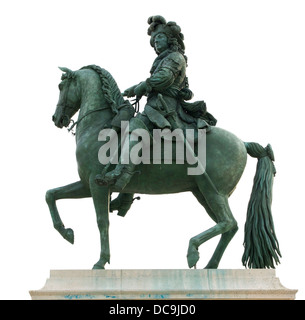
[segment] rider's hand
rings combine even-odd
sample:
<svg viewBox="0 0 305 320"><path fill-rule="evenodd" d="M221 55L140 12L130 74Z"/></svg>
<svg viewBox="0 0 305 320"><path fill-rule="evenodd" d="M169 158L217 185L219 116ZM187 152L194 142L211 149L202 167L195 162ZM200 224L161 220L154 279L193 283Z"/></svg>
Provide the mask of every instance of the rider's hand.
<svg viewBox="0 0 305 320"><path fill-rule="evenodd" d="M136 95L134 89L139 85L135 85L125 90L122 94L123 96L127 96L128 98L133 97Z"/></svg>
<svg viewBox="0 0 305 320"><path fill-rule="evenodd" d="M134 94L135 93L137 97L142 97L147 91L147 86L145 81L141 82L139 85L138 84L134 90Z"/></svg>

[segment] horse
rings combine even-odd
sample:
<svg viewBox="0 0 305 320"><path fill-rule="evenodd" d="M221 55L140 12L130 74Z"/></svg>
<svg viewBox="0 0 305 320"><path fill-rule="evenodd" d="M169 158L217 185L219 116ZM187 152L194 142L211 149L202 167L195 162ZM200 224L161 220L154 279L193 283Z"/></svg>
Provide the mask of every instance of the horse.
<svg viewBox="0 0 305 320"><path fill-rule="evenodd" d="M187 254L187 261L189 268L196 267L199 257L198 249L200 245L217 235L221 235L219 243L205 268L217 269L225 250L238 229L238 225L230 209L228 201L242 175L246 165L248 154L258 159L257 168L248 208L245 226L243 264L247 268L274 268L274 262L278 265L281 255L274 229L271 208L273 179L275 172L273 151L270 145L265 148L254 142L245 143L230 132L215 126L206 134L206 170L200 175L188 175L186 164L138 164L141 174L135 174L116 199L111 201L111 194L116 191L114 185L97 185L95 178L105 167L98 159L98 150L104 142L97 140L100 130L111 126L111 122L115 115L114 109L126 103L115 80L108 71L95 65L90 65L75 71L65 68L59 68L64 72L59 85L60 95L52 120L58 128L69 127L73 116L79 111L78 120L71 126L76 128L75 136L76 142L76 156L80 180L65 186L51 189L46 192L46 199L55 229L70 243L74 243L74 231L64 226L56 206L56 201L60 199L72 199L92 197L100 236L100 259L94 264L93 269L104 269L106 264L110 262L109 233L109 210L122 210L121 215L125 215L131 205L134 193L143 194L168 194L184 192L192 192L195 197L215 223L215 225L190 239Z"/></svg>

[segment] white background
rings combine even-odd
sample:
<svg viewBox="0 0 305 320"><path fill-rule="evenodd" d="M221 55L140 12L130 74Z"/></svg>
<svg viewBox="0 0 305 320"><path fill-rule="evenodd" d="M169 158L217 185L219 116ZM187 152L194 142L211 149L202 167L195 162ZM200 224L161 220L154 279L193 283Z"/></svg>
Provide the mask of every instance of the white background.
<svg viewBox="0 0 305 320"><path fill-rule="evenodd" d="M276 272L285 288L298 289L297 299L305 299L304 262L304 237L305 229L304 206L304 111L305 103L304 86L305 82L304 1L290 0L171 1L90 1L1 1L0 9L1 47L0 71L1 91L1 150L0 251L0 299L29 299L29 290L41 289L51 269L91 269L99 256L99 237L92 200L62 200L57 203L65 226L74 228L76 242L73 246L64 240L53 228L50 215L44 199L46 190L78 181L74 137L64 129L58 130L50 120L56 106L61 72L57 67L62 66L75 70L89 64L96 64L108 70L113 76L122 90L147 78L155 54L149 43L147 17L161 13L168 21L174 20L180 25L185 36L186 54L190 60L187 72L191 88L195 94L194 100L205 100L209 110L218 120L218 126L233 132L244 141L253 141L265 145L271 143L275 154L277 173L274 183L273 214L275 228L283 258ZM189 238L214 225L192 194L154 196L142 195L141 201L137 201L124 219L112 212L110 219L111 264L106 266L111 269L136 268L187 268L186 254ZM219 268L243 268L241 261L243 250L243 231L257 160L249 157L245 172L230 200L231 208L240 228L226 251ZM218 237L201 246L198 268L205 267L217 244Z"/></svg>

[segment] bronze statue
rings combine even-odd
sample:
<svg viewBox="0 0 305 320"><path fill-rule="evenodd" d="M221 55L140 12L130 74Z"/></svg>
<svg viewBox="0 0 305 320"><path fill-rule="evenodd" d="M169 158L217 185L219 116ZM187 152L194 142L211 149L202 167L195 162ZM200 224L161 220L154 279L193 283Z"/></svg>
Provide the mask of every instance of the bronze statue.
<svg viewBox="0 0 305 320"><path fill-rule="evenodd" d="M194 129L208 127L206 120L215 126L216 119L206 111L206 107L204 101L192 103L187 103L183 100L190 100L193 96L193 92L189 89L188 80L186 75L187 59L185 55L184 37L179 26L174 22L168 22L161 16L153 16L148 19L149 28L147 33L150 37L150 44L158 55L154 62L150 71L151 77L144 81L125 90L122 96L132 97L137 96L136 101L139 101L143 95L147 95L147 103L143 112L138 114L136 119L130 119L129 130L131 131L137 128L143 128L150 132L155 128L163 129L167 128L171 129L187 127L189 123L193 124ZM126 164L119 163L114 170L107 173L99 174L96 178L97 183L101 185L106 185L115 183L117 188L121 190L127 185L135 172L135 164L132 163ZM138 142L134 142L129 145L130 149Z"/></svg>
<svg viewBox="0 0 305 320"><path fill-rule="evenodd" d="M74 243L74 233L62 223L56 205L56 200L60 199L93 197L100 237L101 250L99 259L93 268L100 269L104 268L106 263L110 263L109 236L109 211L118 210L120 215L124 216L132 204L134 193L145 194L165 194L191 191L216 224L211 228L190 239L187 255L188 267L194 267L199 259L198 246L215 236L221 235L218 245L206 268L217 268L227 246L237 231L237 224L229 207L228 199L234 190L245 168L247 155L258 158L257 170L248 209L245 231L243 265L252 268L274 268L274 263L279 263L280 252L273 225L271 211L273 177L275 173L273 152L269 144L265 149L257 143L245 143L231 133L215 126L216 120L206 110L204 102L188 104L183 100L191 99L192 94L188 87L185 70L186 66L183 39L180 28L173 22L166 23L164 17L156 16L148 19L151 42L158 54L149 79L128 89L124 93L127 97L136 96L137 102L143 94L148 94L148 100L143 112L134 117L134 111L129 101L124 99L115 81L109 72L95 65L87 66L75 71L63 68L62 81L59 86L60 94L56 110L52 119L58 128L68 127L74 114L79 110L78 120L71 126L76 128L76 155L80 180L66 186L47 191L46 197L55 229L70 243ZM203 131L206 141L204 170L199 174L188 174L189 163L178 163L177 159L172 164L151 162L122 164L122 145L113 150L114 143L109 143L111 139L118 143L118 137L125 135L118 126L119 122L129 124L127 135L135 132L151 139L153 130L181 130L187 153L193 145L185 137L191 128L199 134L192 143L199 145L200 135ZM100 151L109 148L110 153L101 160L99 156ZM120 192L118 198L110 202L111 192ZM127 150L134 151L137 145L133 139ZM100 136L109 134L110 140L103 140ZM118 158L121 152L120 160L116 163L111 160ZM177 142L173 144L173 149L177 148ZM164 152L160 157L165 160ZM197 150L198 155L203 150Z"/></svg>

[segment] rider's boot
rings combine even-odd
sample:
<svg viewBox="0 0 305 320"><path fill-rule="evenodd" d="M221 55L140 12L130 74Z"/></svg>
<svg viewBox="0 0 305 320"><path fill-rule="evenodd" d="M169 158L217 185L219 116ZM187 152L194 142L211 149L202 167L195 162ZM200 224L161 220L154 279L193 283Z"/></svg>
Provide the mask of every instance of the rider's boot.
<svg viewBox="0 0 305 320"><path fill-rule="evenodd" d="M135 166L137 166L130 161L129 160L127 165L125 161L123 161L122 160L122 156L120 160L120 161L112 171L110 171L104 175L100 174L96 176L95 180L98 185L109 186L114 186L114 187L116 191L120 191L124 189L125 187L130 181L135 172ZM130 149L131 149L133 145L137 143L136 141L131 141L130 144ZM120 163L125 162L125 164Z"/></svg>
<svg viewBox="0 0 305 320"><path fill-rule="evenodd" d="M110 186L110 185L114 186L116 190L120 191L124 189L125 187L130 181L135 172L135 165L131 163L129 164L118 164L115 169L109 172L103 177L99 174L96 178L96 183L100 185L106 185Z"/></svg>
<svg viewBox="0 0 305 320"><path fill-rule="evenodd" d="M115 186L115 190L116 189L120 191L124 189L127 184L128 184L135 173L135 165L131 163L127 165L121 165L121 168L119 168L121 171L120 175L116 178ZM117 168L119 166L118 164ZM107 174L106 175L107 177Z"/></svg>
<svg viewBox="0 0 305 320"><path fill-rule="evenodd" d="M98 174L95 179L95 180L98 185L109 186L114 186L116 191L122 191L125 187L130 181L132 177L137 171L135 171L135 164L133 164L130 158L130 151L138 142L135 138L130 141L130 135L133 134L137 135L135 129L140 129L138 128L144 129L149 132L144 122L137 118L133 118L130 120L128 137L129 143L128 150L129 152L122 152L119 163L116 165L115 169L105 174Z"/></svg>

